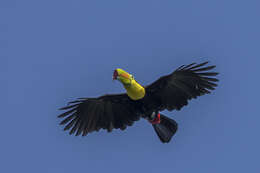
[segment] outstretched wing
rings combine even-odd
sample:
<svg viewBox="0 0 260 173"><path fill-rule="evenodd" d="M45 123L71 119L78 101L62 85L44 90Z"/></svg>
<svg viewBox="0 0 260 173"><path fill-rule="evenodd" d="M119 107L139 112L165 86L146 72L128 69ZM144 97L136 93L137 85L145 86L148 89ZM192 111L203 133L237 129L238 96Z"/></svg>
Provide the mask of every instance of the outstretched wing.
<svg viewBox="0 0 260 173"><path fill-rule="evenodd" d="M58 116L60 118L64 118L60 124L65 126L64 130L70 130L70 134L74 134L76 132L76 136L80 135L84 136L93 131L98 131L102 128L103 129L107 129L108 132L112 131L113 128L118 129L124 130L127 126L131 126L135 120L136 121L140 119L140 115L135 108L134 101L130 100L126 94L117 94L113 95L106 95L96 98L81 98L77 100L70 103L71 105L61 108L61 110L68 110L68 111Z"/></svg>
<svg viewBox="0 0 260 173"><path fill-rule="evenodd" d="M208 70L212 70L216 66L209 66L203 67L209 62L203 62L205 63L197 64L193 63L185 66L180 67L172 73L168 75L162 77L153 83L147 86L146 90L148 94L146 101L150 105L150 109L157 110L162 110L166 109L170 111L175 109L180 110L184 106L188 104L188 100L192 99L205 94L209 94L211 90L214 90L217 85L216 82L219 80L213 77L219 73L213 72L208 72Z"/></svg>

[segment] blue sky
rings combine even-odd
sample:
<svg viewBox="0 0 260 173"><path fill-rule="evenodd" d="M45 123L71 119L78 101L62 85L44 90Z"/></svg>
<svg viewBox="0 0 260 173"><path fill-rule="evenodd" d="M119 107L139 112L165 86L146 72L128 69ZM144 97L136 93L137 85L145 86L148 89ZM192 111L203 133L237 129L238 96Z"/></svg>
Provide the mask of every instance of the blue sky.
<svg viewBox="0 0 260 173"><path fill-rule="evenodd" d="M43 1L27 0L0 0L0 60L2 104L1 116L0 171L5 173L24 172L52 173L93 172L168 172L188 173L192 172L205 173L234 172L241 173L248 172L253 173L260 172L259 159L260 150L259 127L260 117L259 104L260 24L259 1L215 0L211 1L201 0L191 1L171 0L112 0L108 1L102 0L47 0ZM207 60L216 65L220 80L218 89L210 95L204 96L190 102L182 111L163 112L179 122L179 131L169 144L161 144L150 124L143 120L139 121L125 131L115 130L109 134L105 132L93 133L85 137L75 137L63 132L56 117L61 112L57 109L78 97L94 97L102 94L124 92L122 86L117 82L112 82L112 70L119 67L131 72L141 84L145 85L170 72L181 65L193 62L202 62Z"/></svg>

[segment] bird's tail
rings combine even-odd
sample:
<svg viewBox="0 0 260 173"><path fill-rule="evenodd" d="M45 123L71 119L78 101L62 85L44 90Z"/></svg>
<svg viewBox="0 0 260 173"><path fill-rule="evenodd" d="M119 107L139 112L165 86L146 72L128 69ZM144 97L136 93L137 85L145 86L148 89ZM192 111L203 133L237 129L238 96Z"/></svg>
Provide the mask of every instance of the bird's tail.
<svg viewBox="0 0 260 173"><path fill-rule="evenodd" d="M176 121L165 116L161 114L158 114L159 118L159 122L157 123L152 123L152 125L155 131L159 138L160 138L161 142L166 143L170 142L170 141L172 137L176 132L178 127L178 125Z"/></svg>

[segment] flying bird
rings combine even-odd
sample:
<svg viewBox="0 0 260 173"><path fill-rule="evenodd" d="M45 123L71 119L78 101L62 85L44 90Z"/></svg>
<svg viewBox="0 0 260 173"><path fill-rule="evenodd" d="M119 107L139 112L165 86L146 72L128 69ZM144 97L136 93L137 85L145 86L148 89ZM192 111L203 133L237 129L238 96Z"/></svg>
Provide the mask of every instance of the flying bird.
<svg viewBox="0 0 260 173"><path fill-rule="evenodd" d="M194 99L205 94L209 94L217 85L218 79L214 77L219 73L210 71L217 66L205 66L208 62L198 64L194 63L181 66L170 74L161 77L157 80L149 85L143 86L136 81L133 75L132 75L120 68L115 69L113 73L113 80L117 80L122 84L126 91L126 93L102 95L102 96L95 98L78 98L77 100L70 102L66 107L60 108L67 111L58 116L59 118L63 118L60 124L65 126L64 130L70 130L69 134L81 135L84 136L94 131L98 131L101 129L105 129L110 132L114 129L118 129L125 130L127 126L132 126L134 122L142 118L146 119L153 127L161 142L168 143L176 132L178 127L178 125L175 120L171 119L160 113L160 111L166 110L170 111L175 110L179 110L186 105L187 105L189 100Z"/></svg>

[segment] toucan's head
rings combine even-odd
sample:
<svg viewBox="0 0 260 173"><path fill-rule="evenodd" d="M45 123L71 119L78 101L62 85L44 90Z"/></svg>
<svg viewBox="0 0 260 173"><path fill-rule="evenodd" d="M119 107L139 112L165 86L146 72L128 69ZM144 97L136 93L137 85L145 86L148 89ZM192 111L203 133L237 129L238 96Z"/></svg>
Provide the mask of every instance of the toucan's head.
<svg viewBox="0 0 260 173"><path fill-rule="evenodd" d="M123 70L123 69L118 68L114 70L113 76L113 80L117 80L121 82L122 84L127 85L131 84L131 81L134 79L132 75Z"/></svg>

